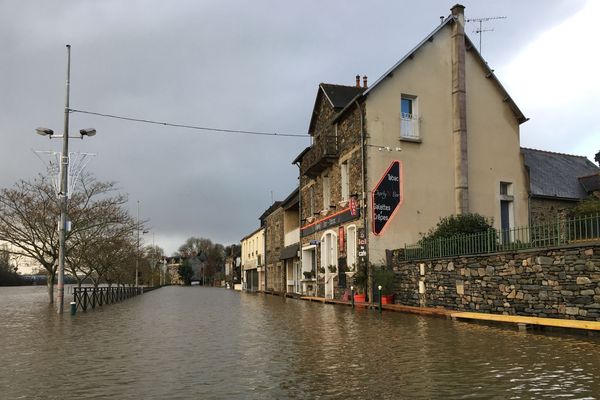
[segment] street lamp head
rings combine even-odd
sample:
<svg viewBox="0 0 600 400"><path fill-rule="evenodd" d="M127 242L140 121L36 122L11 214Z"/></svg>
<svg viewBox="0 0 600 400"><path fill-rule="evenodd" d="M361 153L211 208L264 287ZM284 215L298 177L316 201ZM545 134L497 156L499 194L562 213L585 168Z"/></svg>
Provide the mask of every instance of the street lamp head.
<svg viewBox="0 0 600 400"><path fill-rule="evenodd" d="M80 130L80 134L82 137L85 136L91 137L95 135L96 134L96 130L93 128L89 128L87 129L82 129Z"/></svg>
<svg viewBox="0 0 600 400"><path fill-rule="evenodd" d="M36 128L36 133L43 136L52 136L54 133L52 129L40 127L38 128Z"/></svg>

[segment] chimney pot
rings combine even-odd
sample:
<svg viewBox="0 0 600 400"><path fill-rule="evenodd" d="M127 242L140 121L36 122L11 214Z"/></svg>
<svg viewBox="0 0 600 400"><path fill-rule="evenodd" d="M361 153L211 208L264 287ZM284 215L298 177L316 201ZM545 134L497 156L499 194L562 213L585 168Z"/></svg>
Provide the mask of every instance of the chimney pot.
<svg viewBox="0 0 600 400"><path fill-rule="evenodd" d="M367 76L365 76L367 75L363 76L363 86L365 89L368 88L367 81Z"/></svg>
<svg viewBox="0 0 600 400"><path fill-rule="evenodd" d="M356 87L360 87L360 75L356 75Z"/></svg>
<svg viewBox="0 0 600 400"><path fill-rule="evenodd" d="M454 17L457 18L460 23L464 26L465 20L464 15L464 11L465 7L464 6L460 4L456 4L451 8L451 12Z"/></svg>

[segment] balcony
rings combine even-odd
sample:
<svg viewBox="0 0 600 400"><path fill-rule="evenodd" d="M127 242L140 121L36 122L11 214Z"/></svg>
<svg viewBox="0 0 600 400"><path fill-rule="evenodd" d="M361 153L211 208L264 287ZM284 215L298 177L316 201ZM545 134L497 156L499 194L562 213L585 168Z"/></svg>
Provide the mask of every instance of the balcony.
<svg viewBox="0 0 600 400"><path fill-rule="evenodd" d="M300 230L301 229L297 228L289 232L285 233L284 240L284 246L289 246L296 243L299 243L300 239Z"/></svg>
<svg viewBox="0 0 600 400"><path fill-rule="evenodd" d="M413 141L420 141L419 131L418 126L418 116L414 114L406 113L402 112L401 115L400 138Z"/></svg>
<svg viewBox="0 0 600 400"><path fill-rule="evenodd" d="M301 173L311 178L315 178L326 168L334 164L338 156L337 137L333 135L324 135L317 138L311 149L303 156L301 167Z"/></svg>

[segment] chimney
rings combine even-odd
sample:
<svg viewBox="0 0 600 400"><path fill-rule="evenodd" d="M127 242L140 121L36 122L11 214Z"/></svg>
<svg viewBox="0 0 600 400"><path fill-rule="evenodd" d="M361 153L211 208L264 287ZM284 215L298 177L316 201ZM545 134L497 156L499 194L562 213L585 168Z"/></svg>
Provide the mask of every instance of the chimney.
<svg viewBox="0 0 600 400"><path fill-rule="evenodd" d="M360 87L360 75L356 75L356 87Z"/></svg>
<svg viewBox="0 0 600 400"><path fill-rule="evenodd" d="M367 81L367 76L365 76L367 75L363 76L363 86L366 90L368 88Z"/></svg>
<svg viewBox="0 0 600 400"><path fill-rule="evenodd" d="M464 26L465 23L464 12L465 7L464 6L460 4L456 4L451 8L451 12L453 17L457 18L461 25Z"/></svg>
<svg viewBox="0 0 600 400"><path fill-rule="evenodd" d="M451 9L452 15L457 21L452 26L452 115L452 121L455 163L455 214L464 214L469 212L468 158L467 143L466 93L466 75L465 58L464 6L457 4Z"/></svg>

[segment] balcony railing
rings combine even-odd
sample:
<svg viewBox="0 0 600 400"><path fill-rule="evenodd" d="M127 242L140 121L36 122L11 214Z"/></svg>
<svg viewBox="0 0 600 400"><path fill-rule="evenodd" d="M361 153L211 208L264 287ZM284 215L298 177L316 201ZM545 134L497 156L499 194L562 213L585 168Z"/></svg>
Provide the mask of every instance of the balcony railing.
<svg viewBox="0 0 600 400"><path fill-rule="evenodd" d="M302 174L313 178L317 176L326 168L334 163L338 155L337 137L334 135L322 135L317 137L311 148L304 156L302 160Z"/></svg>
<svg viewBox="0 0 600 400"><path fill-rule="evenodd" d="M418 116L414 114L406 113L401 113L400 137L404 139L418 140L420 139L418 129Z"/></svg>

